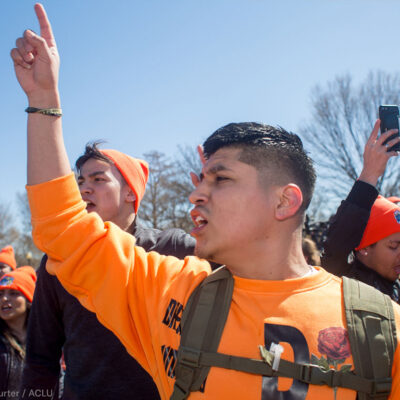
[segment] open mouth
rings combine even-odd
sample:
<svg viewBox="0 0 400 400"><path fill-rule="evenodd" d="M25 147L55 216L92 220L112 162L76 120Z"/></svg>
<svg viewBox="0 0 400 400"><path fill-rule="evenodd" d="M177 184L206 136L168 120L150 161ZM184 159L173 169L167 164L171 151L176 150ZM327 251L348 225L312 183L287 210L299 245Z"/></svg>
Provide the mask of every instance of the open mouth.
<svg viewBox="0 0 400 400"><path fill-rule="evenodd" d="M92 210L95 206L95 205L92 201L88 200L84 200L86 203L86 208L88 211Z"/></svg>
<svg viewBox="0 0 400 400"><path fill-rule="evenodd" d="M195 226L191 232L192 235L195 236L199 234L206 226L208 224L208 220L201 215L199 213L197 210L192 210L191 215L192 220Z"/></svg>
<svg viewBox="0 0 400 400"><path fill-rule="evenodd" d="M12 309L12 307L8 305L3 305L1 308L2 311L6 312Z"/></svg>
<svg viewBox="0 0 400 400"><path fill-rule="evenodd" d="M201 227L205 226L208 222L206 219L199 215L194 219L194 223L196 227Z"/></svg>

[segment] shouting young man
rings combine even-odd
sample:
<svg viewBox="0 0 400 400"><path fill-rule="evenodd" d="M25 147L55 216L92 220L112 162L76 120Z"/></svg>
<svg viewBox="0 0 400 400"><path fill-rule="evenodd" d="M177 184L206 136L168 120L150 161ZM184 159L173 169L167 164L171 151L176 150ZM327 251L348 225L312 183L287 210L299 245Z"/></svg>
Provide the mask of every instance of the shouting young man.
<svg viewBox="0 0 400 400"><path fill-rule="evenodd" d="M51 398L58 391L57 386L60 369L60 358L63 351L66 368L61 392L64 399L129 399L133 397L139 399L158 399L158 393L152 379L126 351L117 338L107 329L99 323L95 315L87 310L71 295L62 286L55 276L50 275L45 268L47 257L42 260L28 327L27 353L21 393L24 398L35 398L38 389L42 396ZM77 180L81 195L89 213L96 212L103 220L112 222L123 230L135 236L138 245L149 251L155 250L162 254L171 255L182 258L193 253L195 241L191 236L178 229L170 229L163 231L142 227L135 222L140 202L144 194L148 175L147 163L129 156L116 150L99 150L96 144L86 146L85 153L76 160Z"/></svg>

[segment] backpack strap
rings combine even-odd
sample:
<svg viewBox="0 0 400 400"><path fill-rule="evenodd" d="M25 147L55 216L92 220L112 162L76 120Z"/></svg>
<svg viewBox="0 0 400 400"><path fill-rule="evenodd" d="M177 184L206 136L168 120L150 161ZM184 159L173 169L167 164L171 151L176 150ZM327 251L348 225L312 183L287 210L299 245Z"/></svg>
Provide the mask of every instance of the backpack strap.
<svg viewBox="0 0 400 400"><path fill-rule="evenodd" d="M182 330L182 334L175 371L176 379L173 392L170 398L172 400L182 400L187 398L191 391L199 391L209 372L210 366L203 366L199 369L198 359L200 351L205 350L213 353L217 351L230 308L233 291L234 280L229 270L224 267L220 267L207 277L192 293L185 307L181 322Z"/></svg>
<svg viewBox="0 0 400 400"><path fill-rule="evenodd" d="M208 374L210 367L218 367L259 375L271 377L286 377L310 384L315 385L326 385L330 387L341 387L351 389L361 393L372 393L380 395L383 392L390 391L391 384L384 382L377 382L371 379L367 379L356 375L350 371L337 371L333 369L324 370L318 365L296 363L282 359L279 360L279 365L275 370L273 367L275 357L274 353L265 349L265 347L260 346L263 360L253 359L214 352L209 352L186 348L183 351L183 357L179 360L185 371L190 371L187 375L187 385L188 389L184 389L180 386L175 385L173 394L170 399L186 399L191 391L199 390L200 387L195 389L194 384L190 385L189 379L195 379L196 374L200 372ZM181 370L176 370L177 381ZM204 382L199 382L200 386ZM204 375L200 375L202 379Z"/></svg>
<svg viewBox="0 0 400 400"><path fill-rule="evenodd" d="M390 298L372 287L354 279L343 277L343 285L344 303L349 339L354 365L355 375L375 381L387 389L373 393L358 393L358 400L383 400L389 397L392 382L391 375L394 353L397 345L395 320L392 302Z"/></svg>
<svg viewBox="0 0 400 400"><path fill-rule="evenodd" d="M185 400L191 392L200 390L212 366L235 370L265 376L289 377L309 384L348 388L357 391L359 400L386 400L390 394L392 381L391 372L394 353L397 342L393 307L390 298L373 288L353 279L343 277L343 291L349 339L356 371L323 370L318 366L310 364L300 364L280 359L278 366L273 368L276 354L260 346L263 361L218 353L217 350L228 315L232 298L234 282L232 275L225 267L221 267L205 279L192 293L185 307L182 319L182 335L175 372L176 380L170 400Z"/></svg>

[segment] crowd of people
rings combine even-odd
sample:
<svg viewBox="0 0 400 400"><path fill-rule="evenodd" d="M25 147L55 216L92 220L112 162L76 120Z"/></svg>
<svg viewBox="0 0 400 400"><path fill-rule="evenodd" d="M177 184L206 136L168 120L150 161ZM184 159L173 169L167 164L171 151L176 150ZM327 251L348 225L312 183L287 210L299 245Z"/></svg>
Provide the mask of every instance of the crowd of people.
<svg viewBox="0 0 400 400"><path fill-rule="evenodd" d="M304 228L305 215L314 190L316 173L299 137L280 128L253 122L227 124L208 137L199 152L203 167L200 176L192 174L191 215L194 225L191 235L179 229L159 230L143 227L136 221L150 171L147 162L113 149L101 149L95 142L86 146L72 173L62 138L62 113L58 88L59 55L44 7L35 4L41 35L27 29L11 51L17 78L28 99L28 191L35 244L44 252L40 267L17 266L11 245L0 251L0 399L188 399L357 399L400 399L400 352L396 333L400 326L400 199L382 197L375 188L390 159L399 155L388 148L400 141L394 130L379 135L380 121L376 121L365 147L363 169L347 197L339 207L326 234L322 252ZM350 303L347 282L356 282Z"/></svg>

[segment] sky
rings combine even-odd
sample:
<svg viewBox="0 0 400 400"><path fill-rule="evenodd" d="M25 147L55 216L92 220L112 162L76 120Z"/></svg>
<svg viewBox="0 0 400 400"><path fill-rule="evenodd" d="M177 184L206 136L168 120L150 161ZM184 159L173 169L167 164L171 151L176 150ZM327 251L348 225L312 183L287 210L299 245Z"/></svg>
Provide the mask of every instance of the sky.
<svg viewBox="0 0 400 400"><path fill-rule="evenodd" d="M61 58L60 87L63 116L64 138L71 163L80 155L89 140L104 139L108 146L138 157L152 150L158 150L173 158L179 145L197 145L220 126L230 122L255 121L281 126L295 132L312 117L310 99L311 89L318 84L324 84L338 75L350 73L356 81L364 80L369 70L399 72L400 56L398 49L400 2L393 0L113 0L43 0L53 28ZM9 54L17 38L28 28L39 31L31 0L3 0L0 21L0 72L1 80L0 113L0 132L2 139L0 150L0 167L2 179L0 202L15 207L16 192L23 192L26 179L26 97L16 81Z"/></svg>

